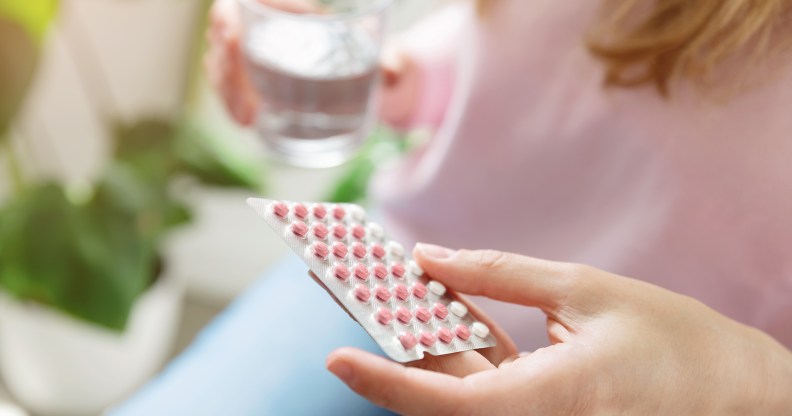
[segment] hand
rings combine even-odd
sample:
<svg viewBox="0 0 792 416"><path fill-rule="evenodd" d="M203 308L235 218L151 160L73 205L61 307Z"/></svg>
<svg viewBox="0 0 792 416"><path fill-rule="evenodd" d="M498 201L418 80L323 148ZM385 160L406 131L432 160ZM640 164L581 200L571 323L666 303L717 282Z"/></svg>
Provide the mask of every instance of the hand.
<svg viewBox="0 0 792 416"><path fill-rule="evenodd" d="M211 83L221 96L226 108L235 121L244 126L249 126L253 124L260 106L260 100L247 72L240 44L242 32L242 25L237 7L237 0L216 0L211 7L207 35L209 42L209 48L204 58L204 65ZM414 103L418 87L417 71L411 59L396 46L385 47L381 67L383 84L382 88L380 113L386 121L398 121L407 117ZM310 2L304 0L257 0L263 3L293 13L318 12Z"/></svg>
<svg viewBox="0 0 792 416"><path fill-rule="evenodd" d="M618 276L585 266L553 262L493 251L454 251L436 246L418 245L413 256L431 277L459 291L541 309L547 316L547 331L551 346L496 362L473 356L474 352L441 356L417 364L440 372L406 367L365 352L348 348L333 352L328 359L327 368L357 392L377 404L404 414L491 414L503 415L654 414L682 415L693 414L787 414L792 408L792 354L769 336L724 317L695 300L640 281Z"/></svg>

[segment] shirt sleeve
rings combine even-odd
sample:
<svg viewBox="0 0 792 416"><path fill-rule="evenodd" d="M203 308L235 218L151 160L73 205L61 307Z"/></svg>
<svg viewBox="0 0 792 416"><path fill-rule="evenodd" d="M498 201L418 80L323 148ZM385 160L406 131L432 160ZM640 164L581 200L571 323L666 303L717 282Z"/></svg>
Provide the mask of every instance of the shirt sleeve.
<svg viewBox="0 0 792 416"><path fill-rule="evenodd" d="M452 96L456 79L458 55L464 46L462 33L471 16L471 7L464 2L445 7L422 20L397 38L396 43L412 61L413 73L407 75L406 82L415 84L409 88L415 88L416 94L410 112L398 119L385 116L383 121L397 129L404 130L416 128L425 128L436 129L441 123Z"/></svg>

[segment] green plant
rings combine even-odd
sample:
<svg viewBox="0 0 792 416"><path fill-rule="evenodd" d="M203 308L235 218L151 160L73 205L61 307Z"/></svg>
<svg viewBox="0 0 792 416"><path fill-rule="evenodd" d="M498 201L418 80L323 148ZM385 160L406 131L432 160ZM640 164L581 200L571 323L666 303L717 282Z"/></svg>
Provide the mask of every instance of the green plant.
<svg viewBox="0 0 792 416"><path fill-rule="evenodd" d="M67 186L53 180L31 181L20 168L19 159L8 139L3 142L9 173L14 183L13 192L0 209L0 289L17 298L50 306L78 318L115 330L123 330L134 301L154 282L162 266L161 250L164 236L175 227L188 223L192 217L185 195L191 183L198 182L208 185L238 187L258 190L262 188L260 164L233 141L219 139L189 117L181 116L145 119L131 124L118 123L111 113L108 122L113 132L113 154L102 175L92 183ZM0 137L4 137L12 120L20 105L35 68L38 52L37 43L54 11L55 3L49 0L0 0L0 92ZM40 6L45 3L52 4L52 10Z"/></svg>

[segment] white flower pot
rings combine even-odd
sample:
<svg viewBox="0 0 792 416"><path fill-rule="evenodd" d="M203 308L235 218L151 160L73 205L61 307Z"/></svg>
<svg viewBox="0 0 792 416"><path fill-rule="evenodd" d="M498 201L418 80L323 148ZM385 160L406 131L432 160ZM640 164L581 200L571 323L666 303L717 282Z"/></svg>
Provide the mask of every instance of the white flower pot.
<svg viewBox="0 0 792 416"><path fill-rule="evenodd" d="M126 396L157 372L170 352L176 332L181 310L181 289L173 279L161 278L136 301L126 329L123 333L114 332L70 317L55 310L30 303L22 303L0 293L0 372L9 391L21 404L37 415L95 415Z"/></svg>

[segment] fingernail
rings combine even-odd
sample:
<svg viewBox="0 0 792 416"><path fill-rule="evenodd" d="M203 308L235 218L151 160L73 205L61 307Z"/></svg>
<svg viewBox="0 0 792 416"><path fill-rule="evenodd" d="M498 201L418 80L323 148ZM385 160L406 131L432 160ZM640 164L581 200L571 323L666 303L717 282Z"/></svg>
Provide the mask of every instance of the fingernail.
<svg viewBox="0 0 792 416"><path fill-rule="evenodd" d="M349 384L352 380L353 372L351 366L347 363L341 360L336 360L328 364L328 370L344 382L344 383Z"/></svg>
<svg viewBox="0 0 792 416"><path fill-rule="evenodd" d="M416 249L428 258L437 260L444 259L451 257L456 251L448 248L431 244L419 243L416 245Z"/></svg>

